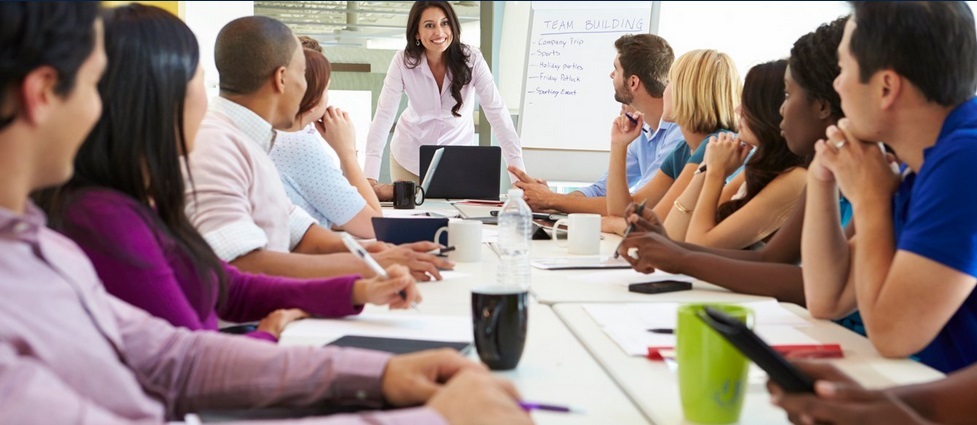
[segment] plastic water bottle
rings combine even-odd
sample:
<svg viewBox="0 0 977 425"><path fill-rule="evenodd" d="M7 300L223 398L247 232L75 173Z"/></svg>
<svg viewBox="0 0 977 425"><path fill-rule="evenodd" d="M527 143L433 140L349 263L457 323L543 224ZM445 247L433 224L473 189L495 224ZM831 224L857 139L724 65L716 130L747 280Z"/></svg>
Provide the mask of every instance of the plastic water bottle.
<svg viewBox="0 0 977 425"><path fill-rule="evenodd" d="M497 287L519 291L528 290L530 279L530 245L532 225L532 211L523 198L523 189L513 188L508 190L508 198L498 215L498 246L501 260L497 276Z"/></svg>

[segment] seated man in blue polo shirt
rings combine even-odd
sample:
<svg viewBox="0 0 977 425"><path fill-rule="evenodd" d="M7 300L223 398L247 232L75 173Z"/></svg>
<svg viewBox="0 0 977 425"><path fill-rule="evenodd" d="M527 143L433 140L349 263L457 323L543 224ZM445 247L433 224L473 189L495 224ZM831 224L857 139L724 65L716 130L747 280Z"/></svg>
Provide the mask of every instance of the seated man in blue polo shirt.
<svg viewBox="0 0 977 425"><path fill-rule="evenodd" d="M920 361L947 374L977 362L977 193L970 188L977 179L977 36L973 14L964 2L856 2L838 49L839 75L833 82L846 117L827 129L828 140L817 142L815 158L809 168L806 211L802 239L803 277L808 310L817 318L839 318L858 308L870 341L883 356L896 357L916 356ZM839 227L838 190L852 203L855 235L848 240ZM884 141L904 165L895 173L878 141Z"/></svg>
<svg viewBox="0 0 977 425"><path fill-rule="evenodd" d="M671 65L674 60L674 54L671 47L663 38L650 34L623 35L615 43L618 52L611 75L615 90L615 100L625 105L625 113L631 108L644 114L645 122L658 127L646 126L642 134L629 145L628 150L626 171L629 188L636 189L648 182L660 167L663 161L684 139L677 124L661 121L663 105L662 97ZM598 213L606 216L606 195L607 174L589 187L567 194L552 193L546 182L529 176L523 171L510 167L509 171L520 179L514 185L524 190L526 201L534 211L555 210L570 213Z"/></svg>

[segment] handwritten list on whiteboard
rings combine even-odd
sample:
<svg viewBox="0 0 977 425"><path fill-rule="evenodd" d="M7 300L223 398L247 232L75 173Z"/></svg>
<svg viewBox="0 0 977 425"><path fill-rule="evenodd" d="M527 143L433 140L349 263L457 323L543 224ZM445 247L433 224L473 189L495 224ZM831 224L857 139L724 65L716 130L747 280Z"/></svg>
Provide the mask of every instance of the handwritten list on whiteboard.
<svg viewBox="0 0 977 425"><path fill-rule="evenodd" d="M623 34L649 33L650 8L607 9L533 9L519 122L520 137L524 147L537 148L583 150L608 150L610 125L613 119L619 114L620 106L614 99L614 89L610 75L617 52L614 43Z"/></svg>

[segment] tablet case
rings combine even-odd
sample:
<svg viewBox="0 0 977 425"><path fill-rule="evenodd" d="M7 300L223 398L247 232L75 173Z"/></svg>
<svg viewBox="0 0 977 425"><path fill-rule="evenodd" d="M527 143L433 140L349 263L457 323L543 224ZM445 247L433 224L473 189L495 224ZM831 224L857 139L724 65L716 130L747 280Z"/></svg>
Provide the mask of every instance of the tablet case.
<svg viewBox="0 0 977 425"><path fill-rule="evenodd" d="M349 347L375 350L382 351L394 354L404 354L431 349L446 348L451 348L465 355L471 348L471 342L436 341L364 336L347 335L325 345L328 346Z"/></svg>
<svg viewBox="0 0 977 425"><path fill-rule="evenodd" d="M393 244L401 244L422 241L432 241L437 230L448 225L448 219L441 217L373 217L372 222L377 240ZM447 232L444 232L438 242L447 247Z"/></svg>
<svg viewBox="0 0 977 425"><path fill-rule="evenodd" d="M420 171L419 176L425 176L434 154L437 149L444 148L444 153L432 178L429 190L425 194L426 198L437 199L480 199L498 201L500 193L501 153L501 148L497 146L449 146L423 145L419 147Z"/></svg>

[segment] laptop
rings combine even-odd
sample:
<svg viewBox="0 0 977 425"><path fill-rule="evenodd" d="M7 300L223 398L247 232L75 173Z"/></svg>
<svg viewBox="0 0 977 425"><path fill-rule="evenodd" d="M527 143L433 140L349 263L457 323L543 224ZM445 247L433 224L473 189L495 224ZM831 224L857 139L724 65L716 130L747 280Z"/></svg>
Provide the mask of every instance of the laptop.
<svg viewBox="0 0 977 425"><path fill-rule="evenodd" d="M499 200L501 163L501 148L497 146L450 146L424 145L420 148L420 174L426 198ZM439 158L434 162L436 154ZM430 168L431 176L427 175Z"/></svg>

